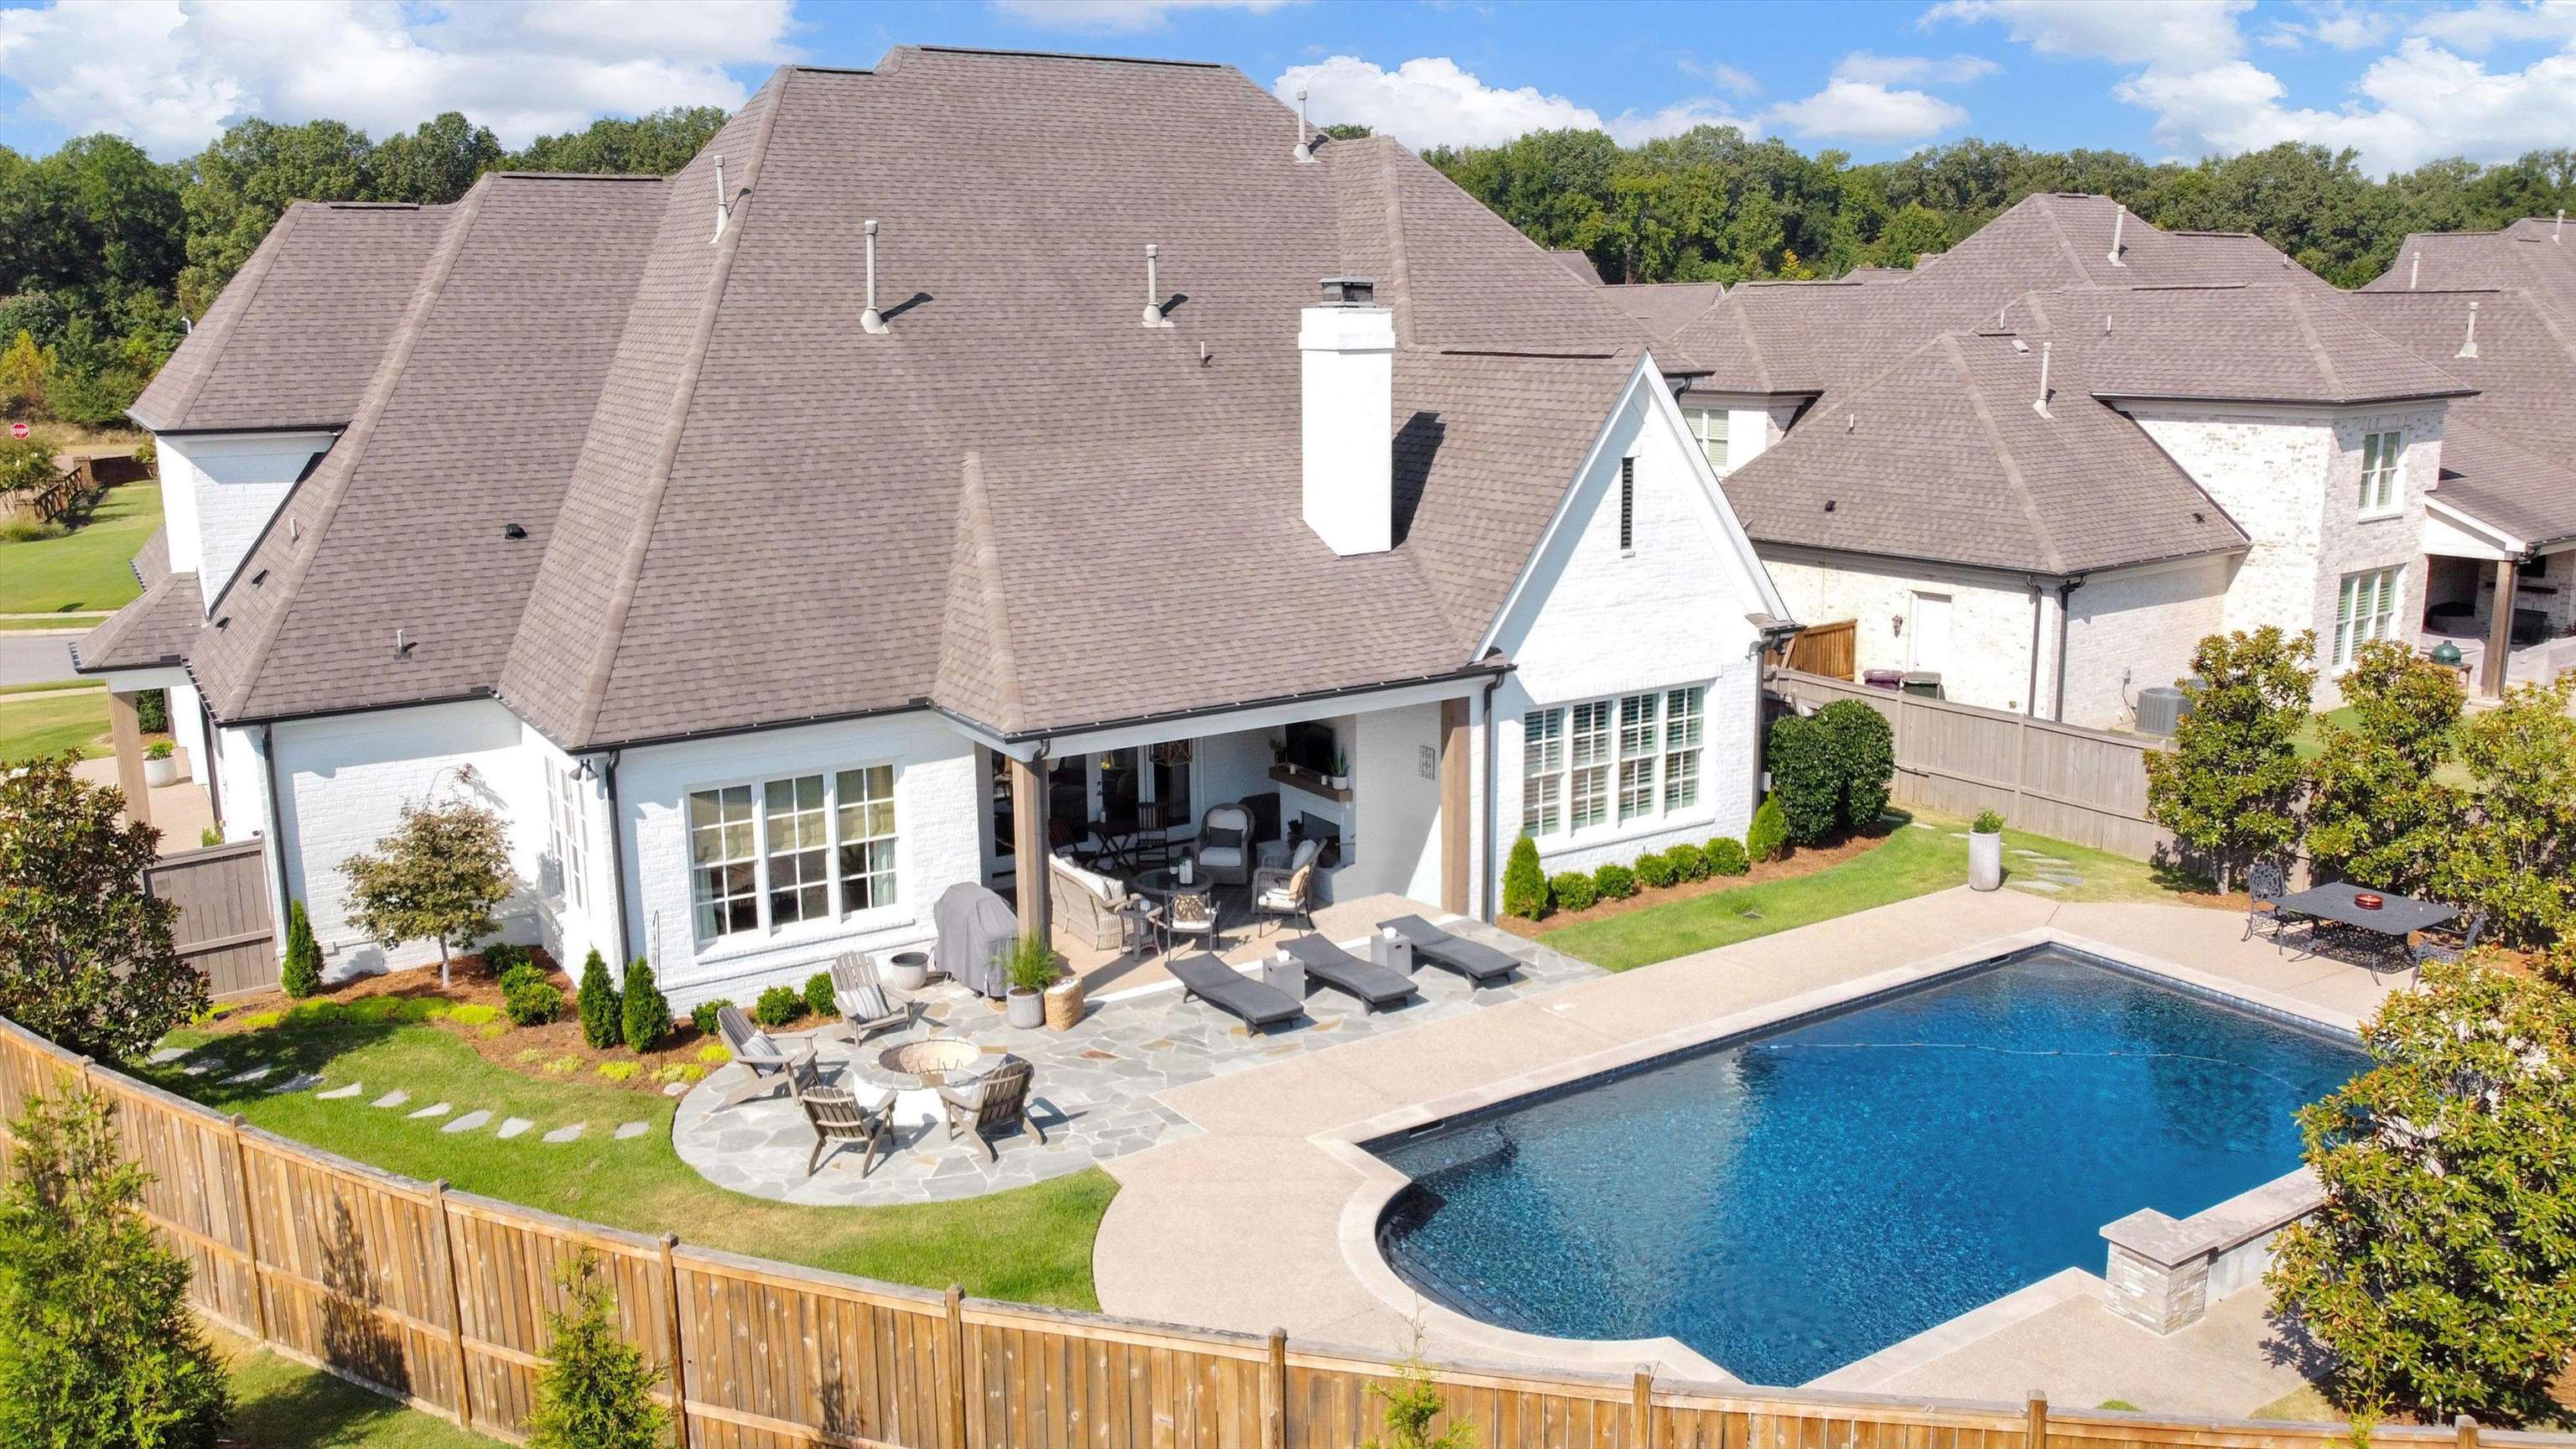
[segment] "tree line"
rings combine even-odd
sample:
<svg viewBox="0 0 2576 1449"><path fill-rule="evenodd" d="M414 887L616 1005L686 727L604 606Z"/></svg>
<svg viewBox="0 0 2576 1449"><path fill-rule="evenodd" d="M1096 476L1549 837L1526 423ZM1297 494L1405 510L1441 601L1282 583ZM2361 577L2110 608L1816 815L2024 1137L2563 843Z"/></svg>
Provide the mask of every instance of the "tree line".
<svg viewBox="0 0 2576 1449"><path fill-rule="evenodd" d="M79 137L38 159L0 147L0 410L12 416L112 427L293 200L452 203L487 170L660 173L678 170L727 119L720 107L671 108L632 119L603 119L580 131L539 137L523 150L507 151L489 129L453 112L380 141L335 120L282 125L256 119L239 122L192 158L160 164L123 138L105 134Z"/></svg>

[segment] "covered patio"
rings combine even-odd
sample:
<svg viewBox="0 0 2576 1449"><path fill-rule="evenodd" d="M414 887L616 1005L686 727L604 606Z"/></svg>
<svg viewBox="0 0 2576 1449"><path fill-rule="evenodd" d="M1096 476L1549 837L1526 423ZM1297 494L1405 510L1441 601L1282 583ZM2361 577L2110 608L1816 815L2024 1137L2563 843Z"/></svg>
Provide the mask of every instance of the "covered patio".
<svg viewBox="0 0 2576 1449"><path fill-rule="evenodd" d="M2474 697L2494 699L2515 683L2546 683L2576 665L2576 538L2551 537L2566 530L2555 471L2531 480L2509 479L2517 489L2498 489L2492 476L2475 485L2446 471L2442 488L2429 502L2425 530L2425 566L2418 644L2427 653L2457 651Z"/></svg>

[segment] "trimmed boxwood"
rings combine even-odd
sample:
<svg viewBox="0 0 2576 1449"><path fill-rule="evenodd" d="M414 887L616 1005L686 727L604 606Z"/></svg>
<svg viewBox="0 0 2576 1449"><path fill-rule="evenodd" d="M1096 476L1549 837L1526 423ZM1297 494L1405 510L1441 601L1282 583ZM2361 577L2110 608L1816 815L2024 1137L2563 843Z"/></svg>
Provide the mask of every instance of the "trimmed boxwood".
<svg viewBox="0 0 2576 1449"><path fill-rule="evenodd" d="M1816 844L1834 835L1842 824L1843 779L1832 729L1818 718L1787 715L1774 722L1769 739L1768 763L1773 785L1772 798L1779 806L1790 842L1802 845Z"/></svg>
<svg viewBox="0 0 2576 1449"><path fill-rule="evenodd" d="M1594 905L1599 897L1592 875L1577 871L1562 872L1551 879L1549 886L1556 908L1565 911L1581 911Z"/></svg>
<svg viewBox="0 0 2576 1449"><path fill-rule="evenodd" d="M1777 799L1774 795L1765 799L1757 809L1751 821L1743 845L1746 856L1753 862L1777 860L1784 853L1787 840L1787 829L1784 816Z"/></svg>
<svg viewBox="0 0 2576 1449"><path fill-rule="evenodd" d="M1750 870L1747 848L1732 838L1722 837L1711 840L1704 850L1711 874L1724 877L1743 876Z"/></svg>
<svg viewBox="0 0 2576 1449"><path fill-rule="evenodd" d="M807 979L803 989L803 995L808 1011L814 1014L827 1016L835 1013L834 985L829 971L815 973Z"/></svg>
<svg viewBox="0 0 2576 1449"><path fill-rule="evenodd" d="M523 966L514 969L512 978L503 985L504 1008L511 1021L520 1026L540 1025L554 1020L562 1005L562 993L535 973L534 968Z"/></svg>
<svg viewBox="0 0 2576 1449"><path fill-rule="evenodd" d="M752 1014L755 1021L763 1027L781 1027L794 1023L805 1013L805 1003L801 994L792 988L780 985L766 988L757 999Z"/></svg>
<svg viewBox="0 0 2576 1449"><path fill-rule="evenodd" d="M1664 853L1675 867L1680 879L1686 882L1694 882L1706 879L1712 871L1705 849L1695 844L1683 843L1670 848Z"/></svg>
<svg viewBox="0 0 2576 1449"><path fill-rule="evenodd" d="M1646 886L1656 888L1668 888L1680 880L1680 869L1667 853L1649 852L1637 858L1633 868L1639 881Z"/></svg>
<svg viewBox="0 0 2576 1449"><path fill-rule="evenodd" d="M1533 838L1525 834L1516 840L1511 848L1503 876L1503 907L1508 914L1534 920L1546 915L1548 903L1548 886Z"/></svg>
<svg viewBox="0 0 2576 1449"><path fill-rule="evenodd" d="M715 998L700 1002L691 1008L689 1015L693 1025L700 1034L711 1037L717 1035L720 1029L719 1014L723 1008L734 1004L727 998Z"/></svg>
<svg viewBox="0 0 2576 1449"><path fill-rule="evenodd" d="M1823 707L1815 718L1826 730L1841 779L1841 822L1845 830L1860 831L1872 828L1887 808L1895 770L1892 730L1886 718L1870 705L1858 700L1841 700Z"/></svg>
<svg viewBox="0 0 2576 1449"><path fill-rule="evenodd" d="M1635 872L1628 866L1613 863L1600 866L1594 873L1594 884L1600 897L1609 900L1627 899L1637 894L1638 887Z"/></svg>

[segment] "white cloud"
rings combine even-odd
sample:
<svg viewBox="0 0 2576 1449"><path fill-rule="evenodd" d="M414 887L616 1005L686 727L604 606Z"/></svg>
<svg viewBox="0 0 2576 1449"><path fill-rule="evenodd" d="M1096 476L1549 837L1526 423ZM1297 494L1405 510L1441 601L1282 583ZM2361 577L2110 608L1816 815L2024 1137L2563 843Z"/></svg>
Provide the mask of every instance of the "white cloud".
<svg viewBox="0 0 2576 1449"><path fill-rule="evenodd" d="M2551 55L2521 70L2497 72L2418 36L2370 65L2352 88L2360 99L2336 112L2283 105L2285 90L2276 77L2243 61L2188 74L2166 75L2152 71L2122 84L2118 94L2156 110L2158 135L2172 144L2227 154L2288 141L2354 148L2370 171L2404 170L2451 154L2495 162L2576 134L2576 54Z"/></svg>
<svg viewBox="0 0 2576 1449"><path fill-rule="evenodd" d="M2002 68L1991 60L1967 54L1956 54L1943 58L1880 55L1867 51L1855 51L1846 56L1833 70L1833 79L1880 85L1904 83L1929 84L1958 84L1970 82L1998 72Z"/></svg>
<svg viewBox="0 0 2576 1449"><path fill-rule="evenodd" d="M410 7L367 0L135 0L131 3L0 11L0 75L27 91L26 108L75 133L106 129L130 137L160 158L185 156L246 114L287 122L330 116L380 136L454 108L491 127L506 144L521 144L541 132L576 128L605 113L635 113L671 105L739 105L745 92L724 67L786 59L790 0L650 0L650 4L490 3Z"/></svg>
<svg viewBox="0 0 2576 1449"><path fill-rule="evenodd" d="M2413 18L2406 27L2410 34L2430 37L2462 50L2481 52L2500 42L2526 41L2563 44L2576 39L2576 0L2539 0L2535 3L2502 3L2498 0L2484 0L2477 4L2455 9L2428 11Z"/></svg>
<svg viewBox="0 0 2576 1449"><path fill-rule="evenodd" d="M1964 108L1920 90L1899 90L1871 81L1835 78L1813 96L1771 107L1764 118L1805 138L1842 140L1865 144L1894 144L1922 139L1962 124L1969 118Z"/></svg>
<svg viewBox="0 0 2576 1449"><path fill-rule="evenodd" d="M2349 4L2339 0L2311 0L2296 7L2304 18L2273 20L2262 39L2266 46L2295 49L2312 42L2337 50L2350 51L2379 45L2391 34L2400 17L2396 11L2384 7Z"/></svg>
<svg viewBox="0 0 2576 1449"><path fill-rule="evenodd" d="M1746 96L1758 94L1761 89L1760 83L1748 72L1723 62L1701 61L1684 52L1675 63L1682 72L1707 80L1721 90L1733 95Z"/></svg>
<svg viewBox="0 0 2576 1449"><path fill-rule="evenodd" d="M1626 111L1607 120L1592 108L1532 87L1492 88L1447 57L1416 57L1390 71L1350 55L1337 55L1314 64L1289 67L1274 82L1273 91L1286 100L1302 87L1309 92L1310 117L1318 124L1355 122L1419 148L1441 145L1497 145L1536 129L1603 129L1626 144L1679 133L1698 125L1734 125L1750 131L1756 128L1711 97L1682 101L1652 112Z"/></svg>
<svg viewBox="0 0 2576 1449"><path fill-rule="evenodd" d="M2235 16L2251 7L2252 0L1941 0L1921 17L1925 27L1943 21L2002 22L2011 38L2044 53L2098 59L2114 63L2187 68L2231 58L2240 48Z"/></svg>
<svg viewBox="0 0 2576 1449"><path fill-rule="evenodd" d="M1259 14L1280 8L1292 0L990 0L992 9L1010 18L1042 28L1102 32L1135 32L1157 29L1167 24L1173 13L1197 10L1237 9Z"/></svg>

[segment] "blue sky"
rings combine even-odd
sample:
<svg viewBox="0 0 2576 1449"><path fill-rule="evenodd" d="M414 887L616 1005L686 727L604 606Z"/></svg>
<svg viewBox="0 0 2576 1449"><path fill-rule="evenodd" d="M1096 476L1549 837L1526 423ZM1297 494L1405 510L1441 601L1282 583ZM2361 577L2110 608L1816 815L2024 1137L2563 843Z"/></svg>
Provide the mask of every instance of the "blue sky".
<svg viewBox="0 0 2576 1449"><path fill-rule="evenodd" d="M2155 157L2232 153L2287 139L2354 147L2375 171L2460 153L2482 161L2576 141L2576 0L2503 0L2355 5L2323 0L1832 0L1812 4L1518 3L1490 0L886 0L867 5L790 0L413 3L385 0L124 0L120 3L0 4L0 143L39 152L88 129L125 133L163 158L187 155L232 119L339 117L379 135L452 107L494 127L506 142L671 103L734 105L779 61L868 65L892 43L923 42L1225 60L1283 94L1305 86L1316 121L1360 120L1418 146L1496 141L1538 126L1599 125L1630 141L1714 120L1871 160L1974 134L2039 147L2116 147Z"/></svg>

